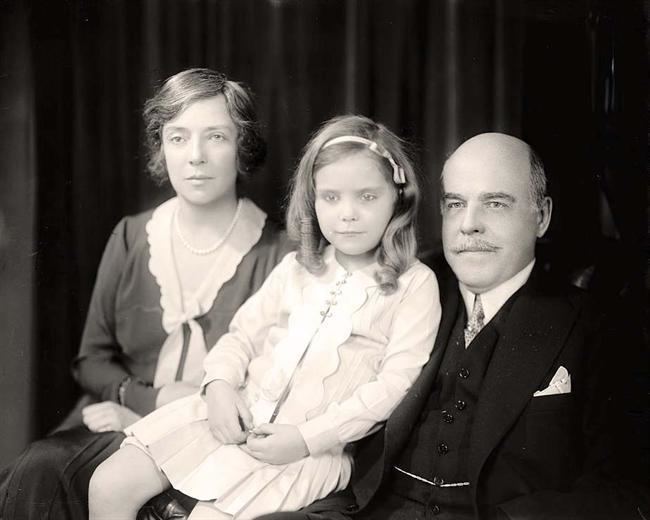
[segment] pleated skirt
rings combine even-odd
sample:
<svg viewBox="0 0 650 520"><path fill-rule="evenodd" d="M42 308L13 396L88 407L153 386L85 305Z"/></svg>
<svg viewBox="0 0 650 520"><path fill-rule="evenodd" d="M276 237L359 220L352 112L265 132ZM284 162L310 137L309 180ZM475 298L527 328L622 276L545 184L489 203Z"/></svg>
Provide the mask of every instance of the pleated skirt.
<svg viewBox="0 0 650 520"><path fill-rule="evenodd" d="M260 515L283 510L294 511L347 486L351 472L351 459L341 446L319 455L306 457L290 464L276 465L262 462L247 454L236 445L223 445L212 436L207 419L207 407L200 395L196 394L173 402L149 414L126 430L127 436L123 444L136 445L150 455L153 460L169 480L174 488L200 501L213 501L216 508L239 519L255 518Z"/></svg>

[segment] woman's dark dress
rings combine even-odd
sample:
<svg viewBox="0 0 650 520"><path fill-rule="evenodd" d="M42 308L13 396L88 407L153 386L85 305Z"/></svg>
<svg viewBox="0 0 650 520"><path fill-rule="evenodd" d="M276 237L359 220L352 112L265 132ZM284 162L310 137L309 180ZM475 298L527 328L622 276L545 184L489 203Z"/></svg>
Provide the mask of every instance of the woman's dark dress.
<svg viewBox="0 0 650 520"><path fill-rule="evenodd" d="M168 335L162 325L161 290L149 269L150 253L146 226L152 215L152 210L138 215L124 218L115 228L108 242L99 268L78 356L73 365L73 374L85 392L79 403L56 432L42 440L32 443L14 463L0 472L0 519L5 520L74 520L87 518L87 489L91 474L99 464L118 449L124 436L121 432L93 433L82 425L81 409L88 404L110 400L118 402L118 386L128 375L133 378L125 394L125 404L138 414L145 415L154 409L157 390L151 387L160 349ZM206 347L210 348L227 329L232 317L240 305L259 288L272 269L291 248L291 244L276 226L266 220L258 241L241 259L233 277L221 287L209 311L196 319L204 334Z"/></svg>

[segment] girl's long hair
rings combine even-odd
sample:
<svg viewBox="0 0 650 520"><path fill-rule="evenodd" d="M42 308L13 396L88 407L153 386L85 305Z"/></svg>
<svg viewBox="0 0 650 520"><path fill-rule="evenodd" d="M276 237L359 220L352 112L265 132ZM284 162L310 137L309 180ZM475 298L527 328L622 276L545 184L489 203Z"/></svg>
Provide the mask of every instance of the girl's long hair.
<svg viewBox="0 0 650 520"><path fill-rule="evenodd" d="M320 274L324 268L322 254L327 242L320 230L315 211L315 175L318 170L347 156L363 153L376 162L386 177L397 191L397 195L393 215L386 228L376 254L376 258L380 268L374 275L383 292L389 294L397 289L399 276L405 272L414 261L417 252L416 229L416 219L420 196L420 190L416 173L406 149L405 143L384 126L366 117L357 115L337 116L324 123L307 144L293 178L286 220L289 236L298 242L297 260L311 273ZM358 136L375 142L379 148L388 152L396 163L403 169L406 181L404 185L393 184L393 167L387 159L372 151L365 144L354 142L337 143L322 149L323 145L334 138L342 136Z"/></svg>

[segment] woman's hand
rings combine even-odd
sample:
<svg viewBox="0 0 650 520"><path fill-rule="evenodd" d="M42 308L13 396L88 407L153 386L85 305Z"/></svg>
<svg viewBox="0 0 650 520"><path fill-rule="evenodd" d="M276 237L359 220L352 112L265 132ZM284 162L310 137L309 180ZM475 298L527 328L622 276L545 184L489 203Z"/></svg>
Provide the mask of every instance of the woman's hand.
<svg viewBox="0 0 650 520"><path fill-rule="evenodd" d="M199 386L187 382L177 381L160 387L156 400L155 406L157 408L176 400L197 393L199 390Z"/></svg>
<svg viewBox="0 0 650 520"><path fill-rule="evenodd" d="M212 434L216 439L225 444L240 444L245 442L248 435L247 430L252 429L252 416L244 401L240 396L226 381L216 380L206 385L206 400L208 411L208 420Z"/></svg>
<svg viewBox="0 0 650 520"><path fill-rule="evenodd" d="M85 425L94 432L120 431L129 426L142 417L128 408L111 401L104 401L104 402L88 405L82 409L82 418Z"/></svg>
<svg viewBox="0 0 650 520"><path fill-rule="evenodd" d="M242 449L258 460L272 464L285 464L297 461L309 455L309 451L303 437L296 426L288 424L264 424L253 430Z"/></svg>

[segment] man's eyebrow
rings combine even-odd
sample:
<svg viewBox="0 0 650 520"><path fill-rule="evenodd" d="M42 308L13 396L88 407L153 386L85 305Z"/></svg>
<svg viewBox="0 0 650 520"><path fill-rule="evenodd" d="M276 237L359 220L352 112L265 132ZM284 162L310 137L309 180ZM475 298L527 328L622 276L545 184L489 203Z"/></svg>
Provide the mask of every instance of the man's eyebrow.
<svg viewBox="0 0 650 520"><path fill-rule="evenodd" d="M480 199L484 201L494 199L499 199L506 200L512 203L516 202L516 198L509 193L501 192L489 192L481 194Z"/></svg>
<svg viewBox="0 0 650 520"><path fill-rule="evenodd" d="M461 195L456 193L450 192L446 192L442 195L442 199L444 200L449 199L459 199L464 200L464 197Z"/></svg>

